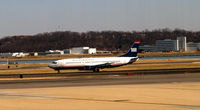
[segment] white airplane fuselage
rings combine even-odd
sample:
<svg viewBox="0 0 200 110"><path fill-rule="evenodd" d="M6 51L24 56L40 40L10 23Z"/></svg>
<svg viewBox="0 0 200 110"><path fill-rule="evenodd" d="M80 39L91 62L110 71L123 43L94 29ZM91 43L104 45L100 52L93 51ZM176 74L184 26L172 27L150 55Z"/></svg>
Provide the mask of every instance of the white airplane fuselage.
<svg viewBox="0 0 200 110"><path fill-rule="evenodd" d="M87 70L91 70L95 68L97 64L98 66L98 68L107 68L116 67L129 64L134 62L134 61L138 60L138 57L104 57L102 58L80 58L70 59L66 59L58 60L49 65L49 67L55 69L55 70L68 69L74 69Z"/></svg>

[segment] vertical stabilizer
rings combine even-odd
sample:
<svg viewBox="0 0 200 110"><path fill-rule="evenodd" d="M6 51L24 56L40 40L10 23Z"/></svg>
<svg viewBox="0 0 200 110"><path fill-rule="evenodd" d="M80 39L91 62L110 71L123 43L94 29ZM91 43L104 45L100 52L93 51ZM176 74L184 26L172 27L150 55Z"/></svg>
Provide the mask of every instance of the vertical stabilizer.
<svg viewBox="0 0 200 110"><path fill-rule="evenodd" d="M135 41L134 43L128 51L127 53L119 57L137 57L137 54L139 50L139 47L140 41Z"/></svg>

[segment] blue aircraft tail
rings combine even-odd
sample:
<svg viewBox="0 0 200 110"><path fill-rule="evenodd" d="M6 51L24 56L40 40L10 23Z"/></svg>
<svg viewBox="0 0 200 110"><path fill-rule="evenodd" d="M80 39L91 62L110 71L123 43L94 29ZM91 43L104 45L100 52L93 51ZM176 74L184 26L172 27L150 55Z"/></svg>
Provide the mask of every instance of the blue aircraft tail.
<svg viewBox="0 0 200 110"><path fill-rule="evenodd" d="M119 57L137 57L137 54L139 50L139 47L140 41L138 41L134 42L134 43L128 51L127 53Z"/></svg>

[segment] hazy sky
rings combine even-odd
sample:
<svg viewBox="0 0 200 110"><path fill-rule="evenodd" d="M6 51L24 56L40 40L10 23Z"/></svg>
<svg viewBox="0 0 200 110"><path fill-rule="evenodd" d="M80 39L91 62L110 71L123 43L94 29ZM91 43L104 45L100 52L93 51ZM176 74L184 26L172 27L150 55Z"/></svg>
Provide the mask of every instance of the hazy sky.
<svg viewBox="0 0 200 110"><path fill-rule="evenodd" d="M62 31L66 30L79 32L92 31L112 30L129 31L136 30L138 31L147 29L149 30L163 28L169 28L171 29L178 28L196 31L200 31L200 0L0 0L0 37L11 35L31 35L43 32Z"/></svg>

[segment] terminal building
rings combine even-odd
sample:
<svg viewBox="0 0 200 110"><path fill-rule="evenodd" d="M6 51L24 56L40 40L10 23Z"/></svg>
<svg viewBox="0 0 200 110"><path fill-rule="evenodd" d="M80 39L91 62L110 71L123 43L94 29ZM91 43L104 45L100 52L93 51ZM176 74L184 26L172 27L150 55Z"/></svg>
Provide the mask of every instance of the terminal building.
<svg viewBox="0 0 200 110"><path fill-rule="evenodd" d="M156 43L156 51L163 51L161 52L166 51L179 51L179 49L178 42L179 44L178 40L174 40L166 39L164 40L157 40Z"/></svg>
<svg viewBox="0 0 200 110"><path fill-rule="evenodd" d="M190 51L200 51L200 43L196 43L190 42L188 43L187 44L187 50Z"/></svg>
<svg viewBox="0 0 200 110"><path fill-rule="evenodd" d="M69 50L69 54L95 54L96 52L96 48L82 47L75 47L70 49Z"/></svg>
<svg viewBox="0 0 200 110"><path fill-rule="evenodd" d="M142 50L146 51L147 52L156 52L157 51L156 46L149 45L146 45L138 47Z"/></svg>
<svg viewBox="0 0 200 110"><path fill-rule="evenodd" d="M179 45L178 43L179 47L179 51L187 51L187 48L186 37L179 37L177 38Z"/></svg>
<svg viewBox="0 0 200 110"><path fill-rule="evenodd" d="M175 51L200 51L200 43L195 43L191 42L187 43L186 41L186 37L177 37L177 40L166 39L164 40L156 40L156 42L155 46L148 45L140 46L140 49L148 52L160 52Z"/></svg>

